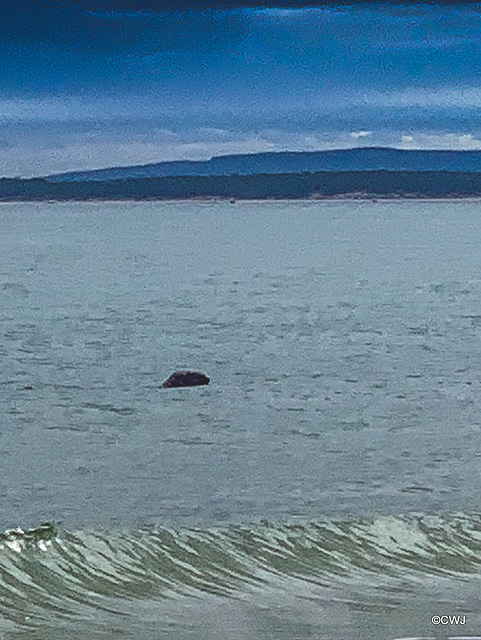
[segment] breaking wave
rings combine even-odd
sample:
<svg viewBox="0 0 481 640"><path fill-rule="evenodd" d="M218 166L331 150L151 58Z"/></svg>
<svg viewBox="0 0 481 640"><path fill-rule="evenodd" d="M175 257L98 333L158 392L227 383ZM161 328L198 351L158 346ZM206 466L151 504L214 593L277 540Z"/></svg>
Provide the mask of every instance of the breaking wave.
<svg viewBox="0 0 481 640"><path fill-rule="evenodd" d="M447 518L435 516L383 517L370 520L334 521L281 525L267 522L254 526L231 526L223 528L189 529L165 529L112 532L91 531L63 532L53 536L48 524L31 531L10 530L3 534L0 555L0 615L14 620L18 611L39 615L42 609L54 610L60 615L70 615L78 603L101 607L104 598L140 599L145 598L167 598L175 593L206 592L219 595L230 595L251 585L260 585L288 577L327 585L330 580L354 580L361 577L365 585L377 583L381 577L401 580L410 571L449 576L479 573L481 561L481 515L458 515Z"/></svg>

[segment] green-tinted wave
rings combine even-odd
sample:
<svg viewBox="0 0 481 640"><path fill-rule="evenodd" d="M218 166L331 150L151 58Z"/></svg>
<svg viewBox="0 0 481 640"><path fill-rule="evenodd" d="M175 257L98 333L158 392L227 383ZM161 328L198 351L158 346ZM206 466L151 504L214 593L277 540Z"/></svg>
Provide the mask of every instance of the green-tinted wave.
<svg viewBox="0 0 481 640"><path fill-rule="evenodd" d="M224 528L188 529L166 529L111 532L91 531L61 532L55 537L45 524L43 533L21 540L19 534L11 541L12 529L2 536L0 555L0 613L5 619L25 624L25 620L50 615L72 618L81 607L90 606L107 611L115 599L132 600L175 597L180 593L194 595L201 592L234 597L243 590L290 578L327 585L337 582L362 581L366 588L389 581L394 584L412 573L460 577L481 572L481 515L460 515L450 517L429 516L389 517L351 521L323 521L306 524L284 524L265 523L254 526L232 526Z"/></svg>

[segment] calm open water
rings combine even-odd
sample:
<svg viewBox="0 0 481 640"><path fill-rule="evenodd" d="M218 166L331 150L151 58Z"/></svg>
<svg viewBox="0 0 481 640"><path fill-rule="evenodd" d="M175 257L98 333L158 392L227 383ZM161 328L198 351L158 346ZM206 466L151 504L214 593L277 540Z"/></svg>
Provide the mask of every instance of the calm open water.
<svg viewBox="0 0 481 640"><path fill-rule="evenodd" d="M329 202L210 203L4 204L0 205L0 528L35 527L46 520L56 523L60 534L49 548L0 549L0 638L125 638L209 640L332 640L390 640L407 637L474 637L481 630L481 202ZM158 387L175 369L205 370L213 380L208 387L162 390ZM465 615L465 624L432 625L431 615Z"/></svg>

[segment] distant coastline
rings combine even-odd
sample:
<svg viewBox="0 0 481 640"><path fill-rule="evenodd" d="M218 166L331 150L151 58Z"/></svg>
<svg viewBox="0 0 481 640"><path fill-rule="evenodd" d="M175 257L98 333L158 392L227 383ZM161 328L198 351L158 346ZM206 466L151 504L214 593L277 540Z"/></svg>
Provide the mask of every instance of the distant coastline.
<svg viewBox="0 0 481 640"><path fill-rule="evenodd" d="M206 176L174 176L151 178L132 178L117 180L95 180L53 182L45 178L0 178L0 201L8 202L15 201L100 201L195 200L307 200L355 199L363 200L386 199L452 199L481 197L481 172L455 171L378 171L303 172L297 173Z"/></svg>

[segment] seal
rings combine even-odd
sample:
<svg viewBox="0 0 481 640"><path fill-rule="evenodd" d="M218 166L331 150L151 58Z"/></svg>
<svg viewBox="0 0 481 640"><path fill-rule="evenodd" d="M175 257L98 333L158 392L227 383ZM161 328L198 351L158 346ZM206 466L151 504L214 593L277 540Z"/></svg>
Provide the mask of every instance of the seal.
<svg viewBox="0 0 481 640"><path fill-rule="evenodd" d="M162 388L187 387L206 385L210 383L210 378L205 374L201 372L189 371L176 371L162 384Z"/></svg>

